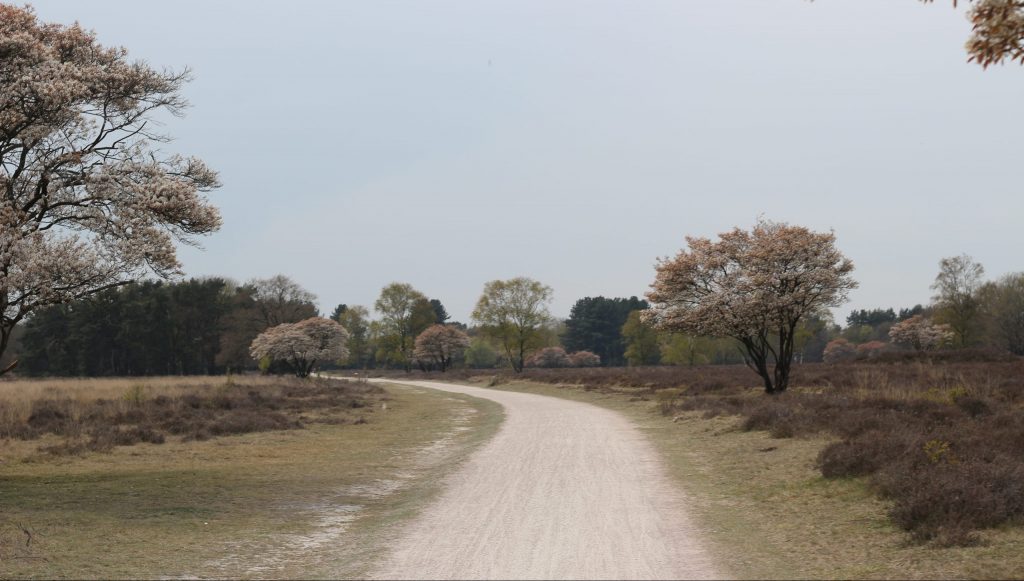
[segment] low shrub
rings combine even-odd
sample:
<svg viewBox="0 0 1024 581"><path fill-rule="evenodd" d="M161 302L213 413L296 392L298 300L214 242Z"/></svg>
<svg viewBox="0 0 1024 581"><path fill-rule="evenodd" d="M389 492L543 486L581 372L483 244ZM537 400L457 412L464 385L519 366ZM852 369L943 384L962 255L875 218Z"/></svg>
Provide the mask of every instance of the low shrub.
<svg viewBox="0 0 1024 581"><path fill-rule="evenodd" d="M45 398L33 400L26 415L5 414L0 425L0 437L31 440L50 434L66 438L63 443L42 447L41 451L56 455L70 455L144 443L163 444L168 436L178 436L185 440L204 440L214 437L275 430L301 429L304 425L300 418L305 413L314 411L329 419L329 423L357 423L366 419L354 413L373 406L384 390L371 384L331 380L284 378L274 383L261 382L250 384L236 378L230 382L216 387L201 387L176 395L160 394L152 397L141 384L130 388L122 397L115 399L95 399Z"/></svg>
<svg viewBox="0 0 1024 581"><path fill-rule="evenodd" d="M816 465L825 478L865 478L877 493L891 501L890 518L915 540L943 545L970 545L980 529L1024 521L1024 362L1001 353L981 350L941 351L922 354L878 349L867 360L836 365L806 364L793 366L793 390L775 397L763 397L758 377L743 366L558 369L527 369L521 374L499 373L500 381L519 379L625 394L636 400L651 399L666 416L682 410L698 411L707 416L740 415L740 429L768 431L772 436L785 438L828 434L838 438L819 452ZM462 371L467 378L475 372Z"/></svg>

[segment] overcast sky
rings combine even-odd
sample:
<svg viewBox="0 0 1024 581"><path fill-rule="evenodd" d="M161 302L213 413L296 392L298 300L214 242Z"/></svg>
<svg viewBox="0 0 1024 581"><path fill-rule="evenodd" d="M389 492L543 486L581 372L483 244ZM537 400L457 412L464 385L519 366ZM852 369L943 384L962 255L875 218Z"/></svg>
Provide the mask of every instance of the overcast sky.
<svg viewBox="0 0 1024 581"><path fill-rule="evenodd" d="M167 149L200 156L220 172L224 186L211 197L225 216L223 230L181 254L187 275L224 275L240 280L286 273L317 294L324 312L339 303L372 305L381 287L392 281L409 282L466 322L485 281L525 274L555 288L554 312L563 317L580 297L643 295L653 278L655 259L682 249L685 235L711 235L764 218L836 231L840 248L855 261L860 286L837 320L851 308L900 307L928 301L939 258L967 252L984 264L990 277L1024 269L1021 137L1024 133L1024 68L1013 64L984 71L966 61L963 45L970 32L962 8L904 0L532 1L176 1L169 2L50 0L33 2L41 19L94 28L103 44L127 46L132 56L161 67L192 68L195 79L184 91L193 108L165 128L178 139Z"/></svg>

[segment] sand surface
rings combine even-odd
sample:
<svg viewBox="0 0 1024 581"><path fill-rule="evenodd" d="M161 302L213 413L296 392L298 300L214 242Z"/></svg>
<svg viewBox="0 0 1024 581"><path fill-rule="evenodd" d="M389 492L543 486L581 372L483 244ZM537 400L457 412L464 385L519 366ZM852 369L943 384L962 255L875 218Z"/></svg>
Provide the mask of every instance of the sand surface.
<svg viewBox="0 0 1024 581"><path fill-rule="evenodd" d="M382 551L380 565L371 575L376 578L403 579L659 579L720 577L686 512L686 496L669 481L653 448L623 415L588 404L537 395L434 382L390 380L386 381L461 393L496 401L505 407L506 419L499 432L448 479L443 494L402 530L396 545Z"/></svg>

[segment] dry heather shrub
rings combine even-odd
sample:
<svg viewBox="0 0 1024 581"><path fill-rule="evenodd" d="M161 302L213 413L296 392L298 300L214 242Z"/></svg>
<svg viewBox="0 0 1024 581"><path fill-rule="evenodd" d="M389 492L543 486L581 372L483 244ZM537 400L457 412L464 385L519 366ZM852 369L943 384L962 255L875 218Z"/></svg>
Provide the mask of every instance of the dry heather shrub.
<svg viewBox="0 0 1024 581"><path fill-rule="evenodd" d="M53 454L75 454L90 450L97 451L139 443L162 444L168 436L179 436L185 440L204 440L212 437L275 430L301 429L307 413L315 416L309 422L325 418L332 423L353 423L362 416L356 417L354 411L371 405L382 396L382 388L365 383L287 378L260 378L255 377L214 384L203 382L163 384L158 380L155 388L139 383L133 384L117 398L95 397L91 399L76 385L62 395L60 389L45 391L56 396L20 402L23 413L3 415L0 425L0 437L29 440L52 434L66 439L62 444L48 446L45 450ZM112 393L108 385L96 390L104 396Z"/></svg>
<svg viewBox="0 0 1024 581"><path fill-rule="evenodd" d="M675 401L683 394L683 389L673 388L668 389L658 390L655 395L655 399L658 405L662 415L670 415L675 408Z"/></svg>

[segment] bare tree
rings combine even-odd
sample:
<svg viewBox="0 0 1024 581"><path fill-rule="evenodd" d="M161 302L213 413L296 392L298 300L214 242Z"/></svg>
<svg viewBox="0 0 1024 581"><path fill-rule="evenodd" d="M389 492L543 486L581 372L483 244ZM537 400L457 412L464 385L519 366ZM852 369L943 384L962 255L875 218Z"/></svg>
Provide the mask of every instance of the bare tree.
<svg viewBox="0 0 1024 581"><path fill-rule="evenodd" d="M254 339L250 349L252 357L257 360L268 358L274 361L281 361L290 366L298 377L307 377L318 362L342 360L348 356L346 345L349 333L336 321L319 317L315 317L296 323L285 323L266 330Z"/></svg>
<svg viewBox="0 0 1024 581"><path fill-rule="evenodd" d="M317 315L317 310L315 304L316 296L285 275L277 275L270 278L250 280L247 284L253 290L252 295L259 320L266 328L286 323L293 323Z"/></svg>
<svg viewBox="0 0 1024 581"><path fill-rule="evenodd" d="M788 386L797 325L804 316L846 302L849 290L857 287L850 274L854 266L835 246L835 234L813 232L804 227L761 221L749 232L738 228L720 235L717 243L706 238L686 237L689 249L681 251L675 258L660 260L656 277L648 296L652 307L642 313L642 319L662 330L705 336L732 337L742 345L747 365L763 378L766 393L783 392Z"/></svg>
<svg viewBox="0 0 1024 581"><path fill-rule="evenodd" d="M129 62L125 49L100 46L94 34L79 27L40 23L31 9L0 4L0 265L0 355L6 350L13 328L29 314L45 306L62 303L124 283L149 271L164 277L179 273L174 242L194 244L194 237L218 230L221 217L203 194L219 186L217 175L199 159L163 154L154 146L170 139L154 130L156 114L180 115L186 104L179 92L188 79L188 72L157 71L140 62Z"/></svg>
<svg viewBox="0 0 1024 581"><path fill-rule="evenodd" d="M484 290L472 314L472 318L479 324L483 333L499 341L502 345L514 371L521 372L524 366L527 353L538 346L543 339L542 327L552 319L547 307L552 297L552 288L525 277L518 277L508 280L497 280L486 283Z"/></svg>

